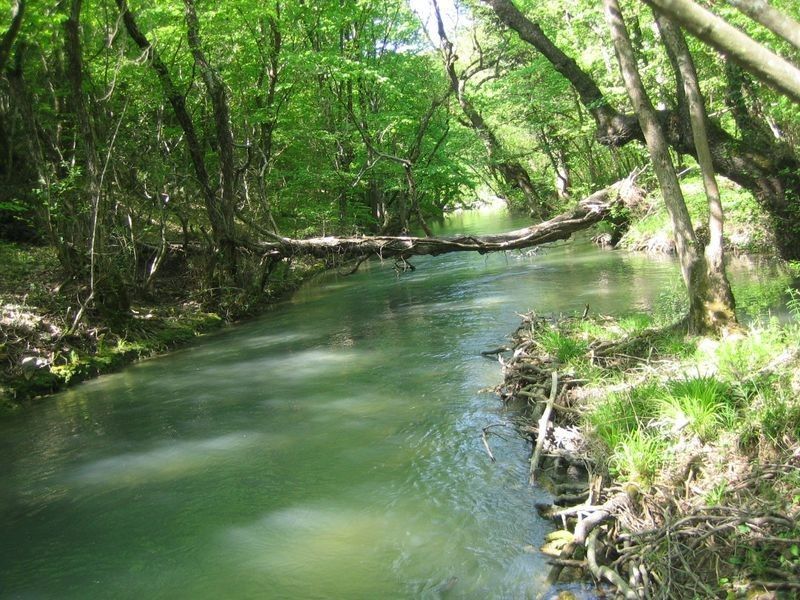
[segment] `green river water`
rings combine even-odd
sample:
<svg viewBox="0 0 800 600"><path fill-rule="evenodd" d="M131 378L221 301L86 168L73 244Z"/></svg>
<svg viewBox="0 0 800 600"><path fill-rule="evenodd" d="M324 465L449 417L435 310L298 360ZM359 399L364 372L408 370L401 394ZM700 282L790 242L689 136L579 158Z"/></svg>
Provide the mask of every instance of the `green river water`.
<svg viewBox="0 0 800 600"><path fill-rule="evenodd" d="M496 397L478 390L500 383L498 363L480 356L480 351L501 345L519 322L517 311L572 312L589 303L593 311L619 313L648 308L678 272L672 260L598 250L585 243L571 243L529 254L489 255L457 254L414 260L417 270L397 277L390 264L370 263L348 278L331 272L307 284L292 298L259 319L204 338L191 347L78 386L0 424L0 598L367 598L527 598L538 592L548 567L534 550L550 527L536 516L533 504L548 497L527 485L528 444L512 435L490 438L497 463L490 463L480 440L481 427L508 418ZM503 216L466 214L450 219L447 231L492 232L522 225Z"/></svg>

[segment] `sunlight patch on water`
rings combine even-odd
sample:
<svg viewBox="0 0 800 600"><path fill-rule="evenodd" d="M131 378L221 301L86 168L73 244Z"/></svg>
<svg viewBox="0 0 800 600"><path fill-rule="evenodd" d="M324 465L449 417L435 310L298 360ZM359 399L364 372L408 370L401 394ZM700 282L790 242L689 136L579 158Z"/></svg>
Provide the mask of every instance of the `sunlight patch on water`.
<svg viewBox="0 0 800 600"><path fill-rule="evenodd" d="M301 505L273 512L248 526L232 528L225 532L220 541L222 547L216 551L219 556L230 556L243 572L255 571L267 573L276 590L291 591L299 597L308 592L324 590L332 597L355 597L369 588L373 593L381 587L391 588L390 582L378 583L387 576L381 565L383 560L376 546L384 544L388 525L386 517L353 510L346 507L329 505L325 508L309 505ZM357 577L343 577L344 573L358 573Z"/></svg>
<svg viewBox="0 0 800 600"><path fill-rule="evenodd" d="M384 597L421 597L440 598L443 591L451 592L456 597L486 597L488 593L501 594L495 597L524 597L525 592L535 589L534 581L523 574L531 572L533 557L521 551L505 556L485 555L470 544L468 515L455 515L445 506L428 505L422 512L418 502L400 499L391 510L379 512L352 510L352 504L299 505L276 511L249 525L229 529L222 534L216 554L230 557L244 572L259 571L279 588L299 597L309 591L307 581L315 581L314 591L325 590L329 597L359 597L364 580L370 581L371 595L383 588ZM358 574L352 578L342 577L343 573ZM512 590L523 596L506 596Z"/></svg>
<svg viewBox="0 0 800 600"><path fill-rule="evenodd" d="M471 307L479 308L484 307L489 307L503 305L509 302L511 296L505 295L485 295L473 299L469 303Z"/></svg>
<svg viewBox="0 0 800 600"><path fill-rule="evenodd" d="M73 478L81 482L98 485L138 484L149 481L170 479L181 477L203 468L214 462L230 460L232 454L238 453L258 447L265 448L272 448L290 444L292 438L275 434L269 436L255 432L239 432L195 441L163 442L155 448L140 452L127 453L92 462L80 468Z"/></svg>
<svg viewBox="0 0 800 600"><path fill-rule="evenodd" d="M259 381L300 382L313 381L319 378L333 375L340 377L363 367L366 363L365 353L339 347L328 349L319 348L277 355L255 356L243 355L238 362L223 365L205 366L203 370L203 378L212 381L216 380L229 385L235 385L239 382L245 382L250 386Z"/></svg>
<svg viewBox="0 0 800 600"><path fill-rule="evenodd" d="M252 349L265 349L283 345L292 344L309 340L315 338L311 333L293 332L285 332L278 334L272 334L242 338L241 336L236 341L238 347L244 347Z"/></svg>
<svg viewBox="0 0 800 600"><path fill-rule="evenodd" d="M326 419L330 416L336 419L345 418L362 418L380 415L384 415L391 406L388 397L379 397L377 393L357 396L350 396L316 404L314 410L323 413L330 413L330 415L326 415Z"/></svg>

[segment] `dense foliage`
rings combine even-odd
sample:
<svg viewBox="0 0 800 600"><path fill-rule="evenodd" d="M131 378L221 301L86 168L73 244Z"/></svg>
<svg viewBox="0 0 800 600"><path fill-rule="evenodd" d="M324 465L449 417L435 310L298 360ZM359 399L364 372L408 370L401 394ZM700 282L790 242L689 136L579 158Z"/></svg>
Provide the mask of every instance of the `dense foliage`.
<svg viewBox="0 0 800 600"><path fill-rule="evenodd" d="M287 258L264 255L256 242L278 234L295 237L324 234L397 233L421 227L447 209L474 201L478 194L494 193L536 216L549 216L569 201L607 185L647 162L634 127L603 137L596 128L612 109L624 121L628 105L601 10L593 3L515 1L516 7L576 65L569 73L512 29L498 6L512 3L464 1L456 11L444 6L438 29L432 3L400 0L282 0L215 3L171 0L152 3L103 0L68 0L47 6L15 0L0 21L0 209L4 239L53 244L70 286L75 286L83 306L124 313L132 296L152 292L160 274L184 274L214 303L258 294L286 270ZM689 40L716 131L723 172L752 191L790 241L800 233L796 150L800 135L797 107L697 41ZM643 79L666 118L681 113L680 96L649 8L638 2L624 6ZM792 59L798 51L728 6L720 14ZM679 130L670 142L680 162L690 166L692 150ZM581 88L580 73L602 95L591 102ZM796 16L798 7L788 0L775 5Z"/></svg>

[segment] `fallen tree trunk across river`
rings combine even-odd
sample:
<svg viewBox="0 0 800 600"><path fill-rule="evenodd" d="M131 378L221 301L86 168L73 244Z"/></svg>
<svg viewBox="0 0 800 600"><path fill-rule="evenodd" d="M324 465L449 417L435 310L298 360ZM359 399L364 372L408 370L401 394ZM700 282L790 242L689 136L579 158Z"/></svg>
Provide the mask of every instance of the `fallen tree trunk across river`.
<svg viewBox="0 0 800 600"><path fill-rule="evenodd" d="M427 255L439 255L452 252L469 251L484 253L528 248L555 241L567 239L573 234L589 227L610 216L612 209L630 196L634 185L632 176L596 192L580 201L572 210L533 226L501 234L447 238L400 236L371 236L337 237L329 236L304 239L293 239L275 235L253 248L269 256L281 258L299 255L309 255L321 258L356 259L366 259L372 257L405 259L412 256Z"/></svg>

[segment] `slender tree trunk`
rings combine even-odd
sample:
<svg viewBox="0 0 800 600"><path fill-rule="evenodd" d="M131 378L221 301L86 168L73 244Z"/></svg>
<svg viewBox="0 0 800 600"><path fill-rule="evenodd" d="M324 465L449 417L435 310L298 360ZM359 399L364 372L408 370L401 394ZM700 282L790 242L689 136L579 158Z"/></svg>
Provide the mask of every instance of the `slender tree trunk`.
<svg viewBox="0 0 800 600"><path fill-rule="evenodd" d="M234 156L234 139L231 125L227 91L218 71L208 61L202 49L199 24L193 0L184 0L189 46L206 88L213 109L216 139L220 164L220 178L221 200L215 204L216 214L214 218L217 224L216 240L222 251L225 268L230 276L237 276L237 251L235 225L236 182Z"/></svg>
<svg viewBox="0 0 800 600"><path fill-rule="evenodd" d="M9 28L0 39L0 74L4 71L9 58L11 54L11 50L20 30L24 16L26 5L25 0L16 0L12 5L12 20Z"/></svg>
<svg viewBox="0 0 800 600"><path fill-rule="evenodd" d="M97 151L94 131L86 104L83 87L83 65L80 40L80 22L81 0L71 0L69 16L64 23L65 39L65 50L67 62L67 74L73 111L77 122L77 128L83 147L83 161L86 193L90 201L91 211L90 222L85 227L86 242L90 266L90 294L94 296L96 271L96 250L100 250L102 235L98 235L100 203L101 199L100 180L100 161Z"/></svg>
<svg viewBox="0 0 800 600"><path fill-rule="evenodd" d="M259 94L256 99L256 106L268 115L260 125L259 130L260 135L259 146L261 161L257 173L257 185L261 202L260 208L264 214L263 219L271 230L276 233L278 229L273 216L268 186L267 177L272 165L274 140L275 132L277 127L280 104L276 99L279 79L281 72L281 66L280 62L283 40L280 26L281 10L281 2L277 0L274 4L275 16L268 16L260 20L260 33L268 48L268 54L259 79L259 89L263 89L266 84L266 93Z"/></svg>
<svg viewBox="0 0 800 600"><path fill-rule="evenodd" d="M52 182L54 178L54 171L52 163L47 160L45 154L39 134L40 127L33 109L33 100L25 82L23 66L25 48L23 44L19 44L16 49L13 68L8 70L7 76L12 104L16 109L19 115L23 126L29 134L25 136L25 142L28 148L28 159L34 170L37 178L37 183L45 200L37 203L35 211L37 220L48 235L49 240L57 249L62 265L66 260L63 243L58 234L58 225L54 221L50 212L50 208L52 203L50 198Z"/></svg>
<svg viewBox="0 0 800 600"><path fill-rule="evenodd" d="M225 207L211 184L205 160L203 146L197 134L194 122L187 108L185 96L179 92L173 81L168 68L159 54L139 28L133 13L128 9L127 0L115 0L123 19L124 24L129 35L139 48L145 52L150 65L156 73L164 93L169 102L184 134L188 151L202 195L212 231L214 242L223 252L230 250L224 258L227 268L231 269L231 263L235 264L235 259L231 255L233 238L233 217L231 213L232 206ZM233 184L231 162L228 166L225 183ZM212 279L216 268L210 268Z"/></svg>
<svg viewBox="0 0 800 600"><path fill-rule="evenodd" d="M547 156L554 171L554 185L557 197L561 200L565 200L569 198L571 185L571 176L566 152L562 144L549 135L543 126L541 127L539 137L542 149Z"/></svg>
<svg viewBox="0 0 800 600"><path fill-rule="evenodd" d="M674 239L683 277L689 295L689 307L688 324L690 332L703 332L706 328L706 300L705 295L708 290L705 261L700 249L669 153L669 149L654 108L643 86L622 14L616 0L603 0L606 19L610 29L618 60L627 91L639 120L664 199L666 207L672 221Z"/></svg>
<svg viewBox="0 0 800 600"><path fill-rule="evenodd" d="M665 16L656 14L656 21L669 53L676 66L688 107L697 154L709 207L709 241L704 250L706 267L706 283L708 290L705 296L706 305L703 317L713 321L704 323L704 328L712 330L721 328L736 322L734 297L726 274L724 261L723 230L724 219L720 193L716 180L707 133L707 117L695 67L684 38L678 26Z"/></svg>

